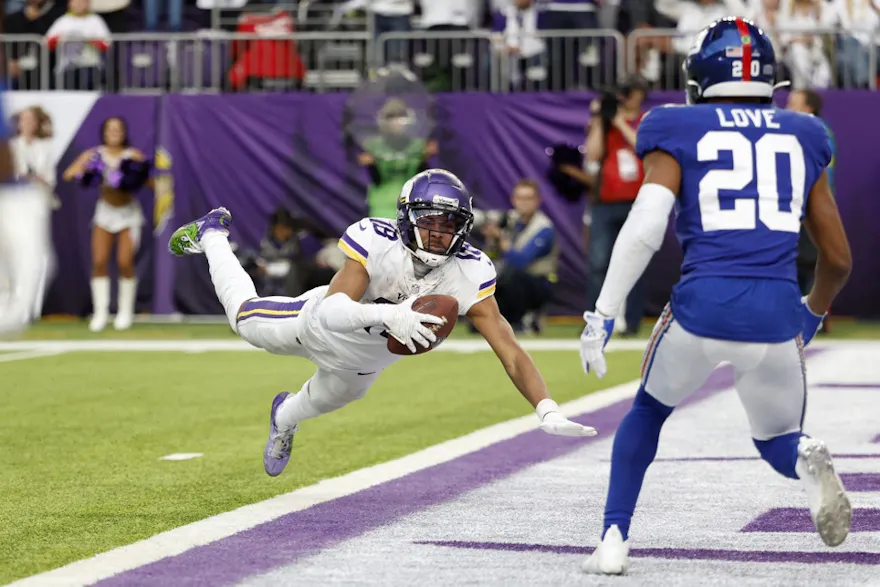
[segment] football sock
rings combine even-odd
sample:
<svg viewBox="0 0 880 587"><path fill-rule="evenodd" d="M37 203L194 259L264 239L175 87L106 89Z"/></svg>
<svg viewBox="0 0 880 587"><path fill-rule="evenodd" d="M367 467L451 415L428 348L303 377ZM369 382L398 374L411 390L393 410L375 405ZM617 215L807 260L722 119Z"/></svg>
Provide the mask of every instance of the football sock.
<svg viewBox="0 0 880 587"><path fill-rule="evenodd" d="M647 469L655 457L661 428L674 409L663 404L648 394L643 384L639 389L630 410L620 423L613 442L610 479L604 519L603 539L606 531L613 525L617 525L626 541L627 539L631 520Z"/></svg>
<svg viewBox="0 0 880 587"><path fill-rule="evenodd" d="M236 322L238 310L245 301L258 297L253 281L243 268L230 247L227 236L220 231L208 231L200 240L209 264L210 276L219 300L223 306L230 325L237 333Z"/></svg>
<svg viewBox="0 0 880 587"><path fill-rule="evenodd" d="M793 479L799 479L796 469L798 457L798 446L800 439L805 435L801 432L794 432L766 440L753 440L762 458L779 473L786 477Z"/></svg>

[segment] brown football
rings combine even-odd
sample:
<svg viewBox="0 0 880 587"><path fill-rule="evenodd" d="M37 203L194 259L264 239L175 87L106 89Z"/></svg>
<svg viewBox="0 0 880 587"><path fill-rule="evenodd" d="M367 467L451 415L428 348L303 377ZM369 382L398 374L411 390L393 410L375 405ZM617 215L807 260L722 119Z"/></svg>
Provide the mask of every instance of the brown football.
<svg viewBox="0 0 880 587"><path fill-rule="evenodd" d="M454 328L458 315L458 303L455 297L444 295L428 295L417 299L413 302L412 309L418 312L446 318L447 322L442 325L429 325L434 331L437 337L437 341L427 348L415 343L416 353L411 353L408 348L393 337L388 335L387 348L392 354L408 356L415 354L422 354L429 351L438 346L447 338Z"/></svg>

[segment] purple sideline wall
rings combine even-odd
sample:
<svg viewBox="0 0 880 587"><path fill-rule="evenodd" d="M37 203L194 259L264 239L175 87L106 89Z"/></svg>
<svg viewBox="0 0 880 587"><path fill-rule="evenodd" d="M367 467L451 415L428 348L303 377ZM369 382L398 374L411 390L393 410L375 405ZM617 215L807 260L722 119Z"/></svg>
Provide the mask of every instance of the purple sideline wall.
<svg viewBox="0 0 880 587"><path fill-rule="evenodd" d="M137 264L140 277L138 310L162 314L174 312L220 314L221 308L214 295L203 258L172 259L166 252L167 235L179 224L197 217L216 205L227 205L234 214L233 238L247 248L256 245L265 230L268 214L281 203L337 234L365 214L366 176L342 142L344 95L290 94L203 96L172 95L160 97L105 96L98 100L59 164L59 173L83 149L93 145L103 118L120 114L128 118L133 143L147 152L163 146L171 156L175 190L174 215L162 233L151 239L148 225ZM557 142L581 143L592 93L480 94L438 94L436 134L441 152L434 164L454 171L468 184L480 209L508 207L507 195L514 182L524 176L539 179L545 191L545 209L557 225L562 246L562 264L554 313L578 314L584 309L586 274L582 219L584 203L573 204L555 196L543 177L548 163L543 148ZM870 252L880 250L880 233L872 225L880 213L880 197L874 193L880 182L880 158L871 149L867 140L880 135L880 118L868 115L880 110L878 92L825 92L825 117L836 134L839 152L836 175L838 200L854 253L855 273L836 306L836 313L870 317L880 316L880 279L875 278L880 267ZM89 314L89 220L96 196L68 184L60 184L59 195L70 203L55 214L53 231L60 270L47 297L45 313ZM651 279L649 312L658 314L678 276L680 251L671 232L648 271ZM647 107L684 99L680 92L651 94ZM152 193L140 194L149 225L152 215Z"/></svg>

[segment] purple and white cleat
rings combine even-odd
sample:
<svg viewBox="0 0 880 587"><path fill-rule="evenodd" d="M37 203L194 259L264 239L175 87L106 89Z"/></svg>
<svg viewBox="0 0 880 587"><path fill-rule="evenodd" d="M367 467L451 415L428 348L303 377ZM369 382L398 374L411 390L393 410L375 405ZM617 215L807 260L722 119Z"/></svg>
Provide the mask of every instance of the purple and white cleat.
<svg viewBox="0 0 880 587"><path fill-rule="evenodd" d="M285 468L290 458L294 435L299 429L298 424L291 429L279 430L275 421L277 410L281 405L291 394L287 392L281 392L274 397L270 414L270 426L269 437L264 450L264 467L267 474L274 477L279 475Z"/></svg>
<svg viewBox="0 0 880 587"><path fill-rule="evenodd" d="M168 248L171 254L178 257L186 255L199 254L205 252L201 244L201 239L207 231L218 231L228 235L232 220L231 213L224 206L212 210L204 216L177 229L172 235L168 244Z"/></svg>

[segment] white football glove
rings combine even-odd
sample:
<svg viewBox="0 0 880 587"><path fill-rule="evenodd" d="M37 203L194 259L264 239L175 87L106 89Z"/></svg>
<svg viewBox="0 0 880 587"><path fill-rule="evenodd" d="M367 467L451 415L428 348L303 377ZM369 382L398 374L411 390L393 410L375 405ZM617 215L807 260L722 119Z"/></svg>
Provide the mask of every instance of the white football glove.
<svg viewBox="0 0 880 587"><path fill-rule="evenodd" d="M591 368L600 379L608 372L604 355L604 349L614 329L614 319L605 316L597 312L585 312L583 316L586 322L586 326L580 337L580 356L585 373L589 373Z"/></svg>
<svg viewBox="0 0 880 587"><path fill-rule="evenodd" d="M541 401L536 407L536 413L540 421L540 429L546 433L554 435L579 437L586 436L593 436L597 434L596 429L569 420L559 412L559 407L557 403L551 399L548 398Z"/></svg>
<svg viewBox="0 0 880 587"><path fill-rule="evenodd" d="M387 332L402 344L406 346L412 354L416 352L416 343L427 349L437 339L435 333L423 323L441 325L447 323L445 318L417 312L411 308L417 297L411 297L400 304L394 305L383 305L383 324Z"/></svg>

